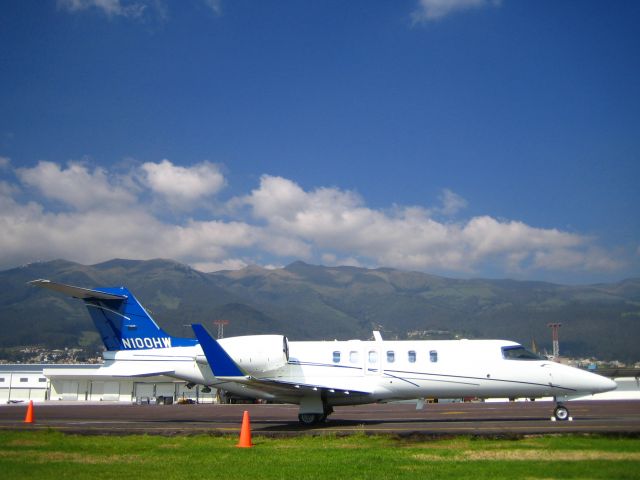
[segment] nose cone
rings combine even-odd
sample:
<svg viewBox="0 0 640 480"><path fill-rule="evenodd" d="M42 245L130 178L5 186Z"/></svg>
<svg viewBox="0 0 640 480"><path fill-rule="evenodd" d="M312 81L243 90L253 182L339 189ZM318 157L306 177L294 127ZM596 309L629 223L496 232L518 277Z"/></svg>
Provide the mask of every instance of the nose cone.
<svg viewBox="0 0 640 480"><path fill-rule="evenodd" d="M594 382L597 383L594 393L597 393L611 391L616 389L618 385L614 380L595 374L591 374L595 377Z"/></svg>
<svg viewBox="0 0 640 480"><path fill-rule="evenodd" d="M579 370L580 373L579 386L578 390L591 393L600 393L613 390L617 388L616 382L606 377L586 371Z"/></svg>
<svg viewBox="0 0 640 480"><path fill-rule="evenodd" d="M565 365L555 364L551 374L555 386L568 388L575 391L576 394L592 394L605 392L613 390L617 388L617 383L608 378L583 370Z"/></svg>

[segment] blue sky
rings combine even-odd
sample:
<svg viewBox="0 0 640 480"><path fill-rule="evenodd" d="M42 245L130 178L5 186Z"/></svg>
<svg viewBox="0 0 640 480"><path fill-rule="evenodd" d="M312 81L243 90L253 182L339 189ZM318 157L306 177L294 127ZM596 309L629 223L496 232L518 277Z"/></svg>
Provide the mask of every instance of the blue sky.
<svg viewBox="0 0 640 480"><path fill-rule="evenodd" d="M112 258L172 258L206 271L249 265L280 266L297 259L324 265L386 266L458 277L505 277L575 283L610 281L640 275L640 35L640 3L631 1L408 0L404 1L84 0L0 2L0 269L57 257L92 264Z"/></svg>

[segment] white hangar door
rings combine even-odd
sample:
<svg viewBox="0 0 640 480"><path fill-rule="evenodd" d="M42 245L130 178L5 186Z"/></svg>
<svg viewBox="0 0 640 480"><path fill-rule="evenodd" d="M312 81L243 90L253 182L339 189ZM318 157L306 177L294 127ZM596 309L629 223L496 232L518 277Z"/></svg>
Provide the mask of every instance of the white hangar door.
<svg viewBox="0 0 640 480"><path fill-rule="evenodd" d="M118 401L120 398L120 382L104 382L104 391L102 397L103 401Z"/></svg>
<svg viewBox="0 0 640 480"><path fill-rule="evenodd" d="M150 383L135 383L134 388L135 396L138 401L146 401L151 400L154 396L154 384Z"/></svg>
<svg viewBox="0 0 640 480"><path fill-rule="evenodd" d="M66 401L78 401L79 382L71 380L65 380L62 385L62 399Z"/></svg>
<svg viewBox="0 0 640 480"><path fill-rule="evenodd" d="M175 395L175 387L173 383L160 383L156 384L156 397L164 396L165 397L169 397L173 398Z"/></svg>

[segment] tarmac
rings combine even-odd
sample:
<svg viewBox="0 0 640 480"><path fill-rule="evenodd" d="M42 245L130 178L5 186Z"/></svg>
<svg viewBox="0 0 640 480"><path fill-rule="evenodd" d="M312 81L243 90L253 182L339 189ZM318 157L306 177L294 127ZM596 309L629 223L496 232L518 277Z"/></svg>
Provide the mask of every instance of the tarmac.
<svg viewBox="0 0 640 480"><path fill-rule="evenodd" d="M415 404L405 403L338 407L325 423L310 427L301 426L297 421L298 409L296 405L257 404L239 405L218 405L214 404L178 405L85 404L48 402L34 404L34 423L24 423L27 405L23 404L0 406L0 430L58 430L67 433L101 435L153 434L162 435L222 435L239 434L244 410L249 412L253 436L340 435L359 433L407 436L453 436L458 435L515 437L539 434L557 434L576 433L591 434L640 435L640 400L594 401L567 402L573 421L551 421L554 403L545 401L492 403L450 403L428 404L421 410L416 410Z"/></svg>

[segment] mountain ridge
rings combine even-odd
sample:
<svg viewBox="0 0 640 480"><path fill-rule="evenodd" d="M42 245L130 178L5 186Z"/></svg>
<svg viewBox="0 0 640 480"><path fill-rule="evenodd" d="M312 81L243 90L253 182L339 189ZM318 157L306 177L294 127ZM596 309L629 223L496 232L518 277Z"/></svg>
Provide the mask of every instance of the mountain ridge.
<svg viewBox="0 0 640 480"><path fill-rule="evenodd" d="M0 347L40 344L53 348L77 346L81 336L94 330L85 308L79 301L30 287L25 283L38 277L89 288L103 286L127 286L152 313L157 322L172 335L193 337L189 323L205 323L213 333L212 321L223 318L231 321L224 331L228 336L269 333L285 334L293 340L369 338L373 329L381 329L385 338L407 338L412 335L433 338L501 338L515 340L528 345L534 338L538 346L551 350L549 322L563 323L560 333L561 354L637 362L640 358L635 339L640 338L640 278L632 278L613 283L581 286L505 279L455 279L388 268L367 269L349 266L323 267L298 261L278 269L249 266L241 270L205 273L169 259L139 260L114 259L94 265L86 265L60 259L26 265L0 272ZM98 347L97 335L93 335L92 347Z"/></svg>

